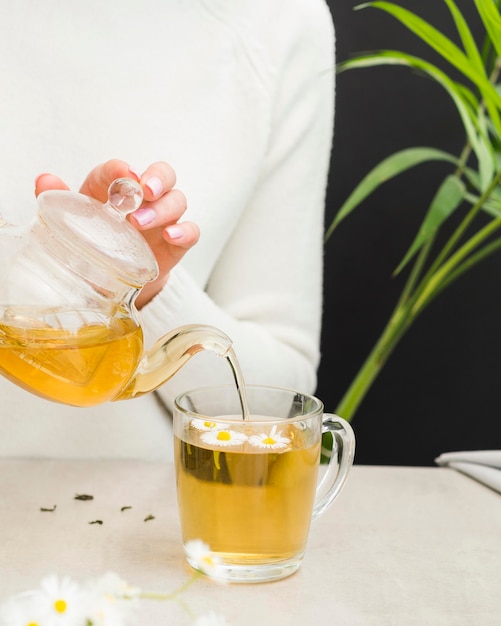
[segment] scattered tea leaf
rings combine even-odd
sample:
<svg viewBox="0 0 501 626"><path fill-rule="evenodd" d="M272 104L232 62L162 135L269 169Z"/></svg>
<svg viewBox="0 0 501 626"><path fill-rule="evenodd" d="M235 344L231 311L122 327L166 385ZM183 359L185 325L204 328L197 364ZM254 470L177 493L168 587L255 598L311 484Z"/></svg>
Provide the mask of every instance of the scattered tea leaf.
<svg viewBox="0 0 501 626"><path fill-rule="evenodd" d="M133 508L130 506L124 506L120 509L121 511L122 512L124 511Z"/></svg>
<svg viewBox="0 0 501 626"><path fill-rule="evenodd" d="M92 495L82 494L77 494L74 499L84 501L93 500L93 496Z"/></svg>
<svg viewBox="0 0 501 626"><path fill-rule="evenodd" d="M155 519L156 518L152 515L148 515L144 520L145 522L148 521Z"/></svg>
<svg viewBox="0 0 501 626"><path fill-rule="evenodd" d="M52 512L56 510L56 506L55 504L52 508L48 508L40 507L40 511L43 512Z"/></svg>
<svg viewBox="0 0 501 626"><path fill-rule="evenodd" d="M103 521L101 520L93 520L95 521L90 521L89 524L97 524L102 525L103 523Z"/></svg>

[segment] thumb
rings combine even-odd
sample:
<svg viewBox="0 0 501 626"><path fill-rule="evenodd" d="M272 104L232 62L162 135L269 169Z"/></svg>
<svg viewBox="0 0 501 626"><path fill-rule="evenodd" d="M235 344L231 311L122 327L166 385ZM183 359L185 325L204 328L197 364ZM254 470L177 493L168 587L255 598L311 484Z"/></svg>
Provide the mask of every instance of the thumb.
<svg viewBox="0 0 501 626"><path fill-rule="evenodd" d="M41 173L35 180L35 195L37 196L44 191L51 190L68 190L69 188L61 179L56 176L49 173Z"/></svg>

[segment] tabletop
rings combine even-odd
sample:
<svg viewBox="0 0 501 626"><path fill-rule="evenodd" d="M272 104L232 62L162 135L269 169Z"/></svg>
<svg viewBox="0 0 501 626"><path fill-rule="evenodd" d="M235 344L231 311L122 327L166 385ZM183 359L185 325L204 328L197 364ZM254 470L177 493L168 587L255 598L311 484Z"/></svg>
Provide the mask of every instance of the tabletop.
<svg viewBox="0 0 501 626"><path fill-rule="evenodd" d="M299 571L287 579L265 584L221 584L206 578L198 580L183 593L181 603L143 600L135 624L193 624L193 617L212 611L223 614L229 626L330 624L338 626L501 626L501 499L498 493L448 468L354 466L343 493L323 516L312 523L306 555ZM132 585L151 591L172 591L190 578L191 570L184 560L177 513L174 470L171 464L123 461L1 460L0 471L0 602L13 593L36 587L42 577L53 573L70 576L79 582L113 570ZM75 500L77 494L93 495L93 500Z"/></svg>

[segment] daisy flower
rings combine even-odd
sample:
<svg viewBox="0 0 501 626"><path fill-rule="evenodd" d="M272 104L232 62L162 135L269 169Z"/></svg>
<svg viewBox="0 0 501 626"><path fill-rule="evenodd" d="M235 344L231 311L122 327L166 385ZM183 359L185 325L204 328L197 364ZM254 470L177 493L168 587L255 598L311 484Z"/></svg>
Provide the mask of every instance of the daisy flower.
<svg viewBox="0 0 501 626"><path fill-rule="evenodd" d="M212 553L208 544L200 540L196 539L185 542L184 549L186 554L187 560L194 569L206 575L220 580L224 579L224 573L222 569L220 559Z"/></svg>
<svg viewBox="0 0 501 626"><path fill-rule="evenodd" d="M72 626L82 623L86 607L88 600L88 596L83 591L78 584L67 577L60 579L56 576L52 575L42 579L39 590L33 593L33 597L38 604L41 610L41 614L48 620L50 624L56 626L60 624L66 626Z"/></svg>
<svg viewBox="0 0 501 626"><path fill-rule="evenodd" d="M247 440L247 436L242 433L228 429L227 430L221 429L223 430L204 432L201 436L201 440L209 445L228 446L240 445Z"/></svg>
<svg viewBox="0 0 501 626"><path fill-rule="evenodd" d="M290 439L286 437L282 436L280 432L277 433L277 427L275 424L269 434L263 433L259 435L254 435L249 438L249 443L252 445L263 448L274 449L278 449L287 447L290 443Z"/></svg>
<svg viewBox="0 0 501 626"><path fill-rule="evenodd" d="M87 620L81 624L96 626L124 626L129 623L129 619L133 605L128 604L127 600L123 600L111 595L102 595L93 599L85 614Z"/></svg>
<svg viewBox="0 0 501 626"><path fill-rule="evenodd" d="M0 626L50 626L49 621L41 616L42 610L40 603L36 601L32 592L26 592L12 597L0 607Z"/></svg>
<svg viewBox="0 0 501 626"><path fill-rule="evenodd" d="M219 423L213 421L196 418L191 420L190 425L194 428L201 431L210 431L222 429L223 425Z"/></svg>
<svg viewBox="0 0 501 626"><path fill-rule="evenodd" d="M129 613L136 607L141 590L130 585L116 574L112 572L108 572L99 578L88 583L86 589L90 597L89 606L86 614L87 622L93 626L122 626L128 622Z"/></svg>
<svg viewBox="0 0 501 626"><path fill-rule="evenodd" d="M141 589L132 586L118 576L116 573L108 572L96 580L91 582L88 587L91 593L99 595L113 596L113 597L121 599L138 599L141 593Z"/></svg>

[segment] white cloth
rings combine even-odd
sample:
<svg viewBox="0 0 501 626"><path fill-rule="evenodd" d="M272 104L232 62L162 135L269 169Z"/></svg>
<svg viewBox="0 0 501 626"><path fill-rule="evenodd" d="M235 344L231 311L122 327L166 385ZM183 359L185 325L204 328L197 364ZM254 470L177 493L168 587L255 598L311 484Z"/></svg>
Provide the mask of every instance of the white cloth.
<svg viewBox="0 0 501 626"><path fill-rule="evenodd" d="M187 195L189 208L186 217L200 224L201 240L174 270L164 291L141 311L147 346L170 329L189 323L212 324L230 335L247 382L284 385L312 392L316 387L321 317L323 209L332 137L334 103L334 30L325 0L123 0L120 4L104 0L49 0L37 3L20 0L3 0L0 4L0 84L0 160L2 179L0 206L3 216L13 223L27 223L34 214L33 180L40 172L54 172L76 190L91 167L112 157L124 159L138 172L157 159L170 162L178 174L177 186ZM1 379L0 456L118 457L162 459L170 454L171 436L167 411L178 392L196 386L233 381L226 362L206 353L194 357L160 392L140 399L81 410L41 400Z"/></svg>
<svg viewBox="0 0 501 626"><path fill-rule="evenodd" d="M434 460L439 466L446 466L456 470L478 481L496 491L501 493L501 450L482 450L478 451L463 451L443 453Z"/></svg>

